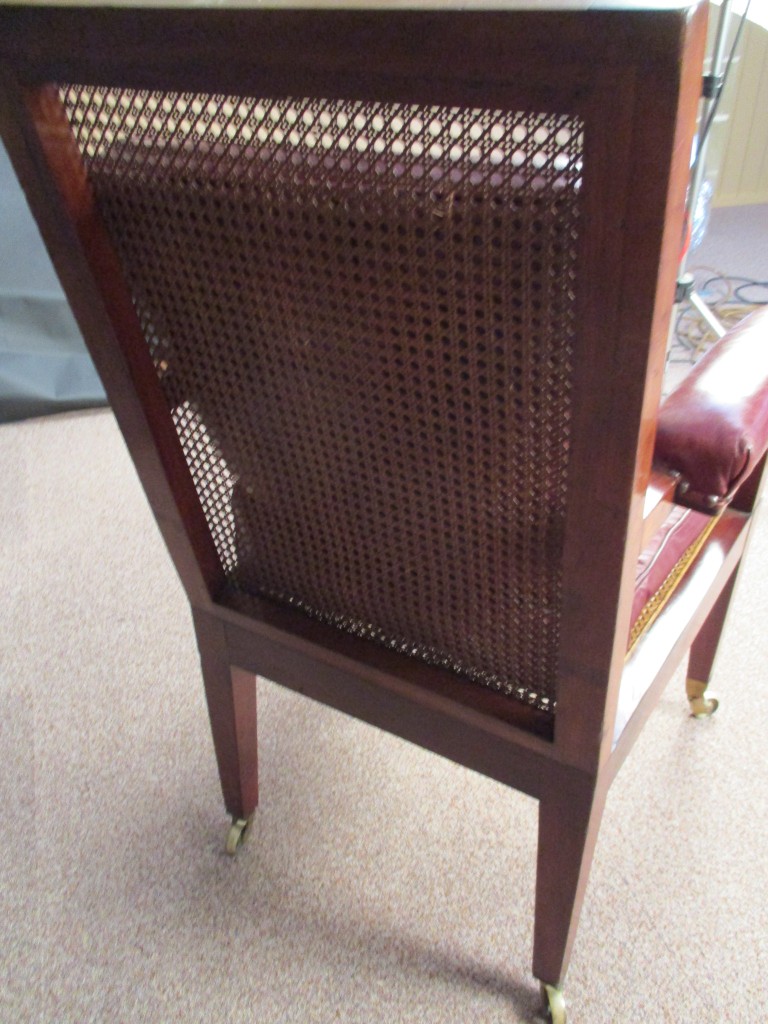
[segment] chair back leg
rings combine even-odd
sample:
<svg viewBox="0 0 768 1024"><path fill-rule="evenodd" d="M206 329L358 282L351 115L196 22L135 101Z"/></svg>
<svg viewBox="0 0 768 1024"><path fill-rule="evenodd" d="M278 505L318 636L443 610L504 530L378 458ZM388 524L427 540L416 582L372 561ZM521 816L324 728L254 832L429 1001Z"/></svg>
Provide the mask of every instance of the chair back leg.
<svg viewBox="0 0 768 1024"><path fill-rule="evenodd" d="M540 799L534 937L533 973L545 985L560 987L566 973L605 802L607 786L589 776L565 769L554 772Z"/></svg>
<svg viewBox="0 0 768 1024"><path fill-rule="evenodd" d="M688 677L705 685L709 682L720 638L727 614L738 570L733 573L723 589L691 646L688 665Z"/></svg>
<svg viewBox="0 0 768 1024"><path fill-rule="evenodd" d="M248 820L258 804L256 677L251 673L230 665L222 623L200 609L193 609L193 616L200 656L205 691L220 779L226 808L234 819Z"/></svg>

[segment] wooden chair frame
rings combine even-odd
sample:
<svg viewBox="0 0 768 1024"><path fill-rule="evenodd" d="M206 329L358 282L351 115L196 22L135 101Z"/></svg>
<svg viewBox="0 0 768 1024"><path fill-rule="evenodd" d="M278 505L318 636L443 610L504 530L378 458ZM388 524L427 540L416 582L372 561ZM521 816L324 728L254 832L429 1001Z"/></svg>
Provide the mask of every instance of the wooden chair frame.
<svg viewBox="0 0 768 1024"><path fill-rule="evenodd" d="M532 795L539 801L539 841L533 971L547 986L560 986L566 971L607 789L664 686L692 643L691 673L707 681L745 539L762 466L746 483L660 618L627 660L626 644L637 554L670 509L674 480L652 471L653 440L683 225L684 204L705 40L704 4L663 11L237 10L1 9L0 14L0 128L106 390L192 608L224 800L234 819L248 820L257 803L255 672ZM599 404L575 404L563 573L564 597L554 730L536 735L513 702L453 676L264 601L255 617L222 606L223 573L115 253L95 207L53 83L72 83L257 95L323 96L575 113L585 122L584 236L580 252L575 393L602 395ZM652 683L616 744L613 727L620 684L628 672Z"/></svg>

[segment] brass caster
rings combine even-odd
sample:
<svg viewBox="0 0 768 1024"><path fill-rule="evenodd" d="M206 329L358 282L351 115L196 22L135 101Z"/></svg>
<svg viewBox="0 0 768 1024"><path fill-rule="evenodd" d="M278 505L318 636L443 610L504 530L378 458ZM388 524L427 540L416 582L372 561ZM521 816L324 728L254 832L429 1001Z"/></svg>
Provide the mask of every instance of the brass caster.
<svg viewBox="0 0 768 1024"><path fill-rule="evenodd" d="M552 1024L566 1024L566 1009L564 997L561 989L545 983L541 983L541 992L548 1011L548 1017Z"/></svg>
<svg viewBox="0 0 768 1024"><path fill-rule="evenodd" d="M238 850L244 842L247 836L252 820L252 816L247 819L233 818L232 823L228 831L226 842L226 853L231 856L235 856Z"/></svg>
<svg viewBox="0 0 768 1024"><path fill-rule="evenodd" d="M698 719L703 719L713 716L719 705L719 700L714 694L707 691L707 683L693 678L687 678L686 683L686 691L692 716Z"/></svg>

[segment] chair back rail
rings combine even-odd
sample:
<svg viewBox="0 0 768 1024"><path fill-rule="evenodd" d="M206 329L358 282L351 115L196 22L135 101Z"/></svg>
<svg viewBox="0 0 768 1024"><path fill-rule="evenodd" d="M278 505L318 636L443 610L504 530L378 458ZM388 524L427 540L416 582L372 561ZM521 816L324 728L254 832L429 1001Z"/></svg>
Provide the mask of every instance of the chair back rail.
<svg viewBox="0 0 768 1024"><path fill-rule="evenodd" d="M191 602L204 615L217 615L239 639L247 613L271 645L276 621L287 666L325 649L339 673L356 660L364 676L428 692L430 704L466 720L485 714L507 738L515 734L536 763L522 788L536 792L546 756L593 775L609 754L638 554L677 259L705 33L704 4L688 12L320 11L0 10L1 115L4 136L104 383ZM393 584L384 606L359 593L384 506L372 507L362 533L340 507L329 565L343 556L346 540L358 572L339 575L328 595L310 593L311 558L291 572L307 591L288 592L282 574L312 513L318 526L331 516L338 487L355 485L331 455L321 477L297 489L296 531L285 527L274 569L263 522L288 523L288 507L275 503L262 521L263 492L251 498L249 486L278 487L277 471L248 461L241 425L257 421L265 438L280 406L257 401L241 381L229 400L246 411L233 419L218 392L214 408L201 411L241 486L231 499L240 534L223 541L229 511L210 512L219 471L193 464L199 441L163 380L163 344L173 349L173 331L158 322L170 312L149 293L164 264L160 249L151 275L120 241L143 214L136 245L152 231L152 202L169 203L162 159L132 187L129 178L148 136L135 128L119 159L101 158L98 138L79 129L107 113L91 106L93 90L130 100L137 90L159 91L172 104L188 93L223 110L224 96L249 104L244 118L259 137L258 103L283 124L296 100L301 114L327 121L328 153L345 136L357 155L378 141L360 126L357 136L338 126L356 118L382 121L381 138L391 147L393 122L411 120L410 151L386 164L388 178L446 168L453 124L462 197L478 187L489 210L495 195L503 206L497 228L486 212L475 273L493 277L493 243L504 248L499 274L510 274L509 251L518 247L520 282L497 302L502 374L528 373L519 418L541 425L509 440L494 416L485 449L475 456L471 426L459 429L447 465L458 511L453 514L448 496L421 487L414 516L432 515L430 539L421 550L394 541L390 561L414 559L415 588L434 566L434 592L419 601ZM360 394L351 435L338 409L345 390L330 388L319 424L338 422L332 441L345 440L361 466L360 425L370 421L369 444L382 466L407 417L418 418L418 397L389 436L384 432L390 391L374 378ZM455 208L451 190L436 184L400 201L395 184L366 200L408 237L408 260L419 260L414 204L444 232ZM440 294L440 266L430 277L428 323L417 324L411 344L423 348L442 303L453 325L429 367L405 353L419 387L439 378L438 360L456 357L457 278ZM539 260L531 243L538 192L574 189L576 212ZM503 711L500 695L457 680L455 670L513 691L496 667L512 650L522 665L541 654L538 676L523 693L523 710ZM475 622L493 601L473 603L471 583L493 569L506 580L533 558L536 566L505 597L484 636L457 625ZM414 492L395 483L432 465L446 434L432 436L423 459L400 454L386 494L394 514L408 526ZM272 164L261 185L283 205L277 220L262 219L274 236L291 201L318 210L318 170L305 176L292 194ZM476 331L464 324L458 333L472 339L466 399L473 418L488 396L512 416L514 400L485 387ZM278 390L285 363L271 379L282 401L293 396L289 426L307 439L294 480L320 455L304 399ZM527 245L515 234L505 169L521 152ZM493 645L515 607L544 630L529 629L525 650ZM269 578L248 604L249 579L232 580L225 548L241 569L249 552L260 580ZM521 494L526 521L542 515L545 524L501 541ZM215 182L221 146L203 154L195 140L191 167ZM557 570L527 610L522 595L544 562ZM471 566L450 594L439 541L450 534L443 560ZM223 228L229 258L249 252L232 218ZM494 559L471 562L489 524L498 542ZM513 303L523 298L530 303L514 359ZM541 151L502 147L500 140L541 133ZM390 294L384 304L390 332L410 323ZM360 194L360 163L335 178L337 209L353 173ZM424 623L416 637L402 634L398 604ZM317 328L317 310L304 305L293 335ZM483 766L479 742L458 759L501 777L501 769ZM490 317L495 299L487 284L470 312ZM439 409L445 421L460 393L461 363L455 363L453 393ZM337 263L362 237L342 230L342 248L324 263ZM568 277L536 300L542 259L545 278ZM222 353L222 388L242 371ZM354 501L359 509L380 484L373 473ZM323 316L330 316L341 290L315 299ZM475 182L472 161L474 133L486 177ZM196 330L180 305L187 356ZM516 478L500 500L492 489L515 468ZM305 380L328 382L322 357ZM475 534L461 533L475 509L483 509ZM201 253L190 251L184 273L199 272ZM547 457L556 465L543 483L535 468ZM385 370L408 377L395 350ZM445 652L460 631L468 637L464 650ZM127 167L112 201L109 175ZM193 186L182 207L186 220L195 213ZM273 287L275 304L288 302L282 279ZM401 273L395 295L407 295L408 273ZM242 129L228 116L221 139ZM156 194L127 202L130 187ZM387 279L377 250L376 287ZM380 417L362 407L381 397ZM232 164L215 201L231 187ZM360 338L362 305L351 318ZM403 654L411 645L423 658L417 663ZM506 447L532 450L527 462ZM546 505L559 488L557 515ZM229 307L215 323L231 327ZM316 258L316 236L302 258ZM329 639L339 624L352 634ZM557 393L549 418L538 416ZM183 273L174 283L183 298Z"/></svg>

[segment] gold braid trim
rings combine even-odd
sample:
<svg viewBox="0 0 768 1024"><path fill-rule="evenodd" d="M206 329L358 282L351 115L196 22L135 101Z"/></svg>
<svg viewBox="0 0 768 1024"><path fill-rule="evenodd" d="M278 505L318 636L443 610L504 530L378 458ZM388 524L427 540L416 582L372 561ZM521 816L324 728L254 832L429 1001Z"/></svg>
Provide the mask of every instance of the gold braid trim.
<svg viewBox="0 0 768 1024"><path fill-rule="evenodd" d="M630 633L627 656L631 653L636 643L657 618L671 597L680 580L685 574L719 520L719 515L712 518L702 532L683 553L661 585L644 606Z"/></svg>

